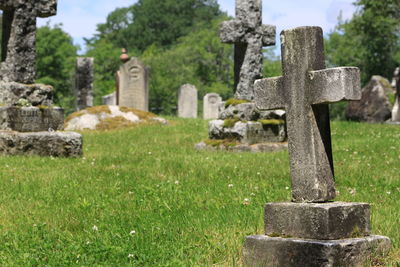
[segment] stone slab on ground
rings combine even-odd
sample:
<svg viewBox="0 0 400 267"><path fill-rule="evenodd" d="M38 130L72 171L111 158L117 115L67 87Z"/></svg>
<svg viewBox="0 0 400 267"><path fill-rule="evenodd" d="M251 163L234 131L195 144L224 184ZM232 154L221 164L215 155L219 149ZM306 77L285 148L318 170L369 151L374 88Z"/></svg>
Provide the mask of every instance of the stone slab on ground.
<svg viewBox="0 0 400 267"><path fill-rule="evenodd" d="M61 108L51 108L25 107L21 107L8 106L4 107L0 107L0 130L6 130L24 132L33 132L53 130L62 130L64 123L64 110Z"/></svg>
<svg viewBox="0 0 400 267"><path fill-rule="evenodd" d="M204 142L201 142L195 145L195 150L198 150L221 151L240 152L255 152L253 153L262 152L276 152L284 150L287 150L288 146L287 142L269 143L263 143L250 145L244 144L240 144L233 146L217 145L219 146L208 145Z"/></svg>
<svg viewBox="0 0 400 267"><path fill-rule="evenodd" d="M374 235L361 238L357 238L336 240L319 240L271 237L264 235L254 235L246 238L243 254L244 258L244 266L251 267L297 267L301 266L314 267L328 267L339 266L343 267L350 266L362 266L370 259L388 253L390 249L391 243L388 237Z"/></svg>
<svg viewBox="0 0 400 267"><path fill-rule="evenodd" d="M34 155L43 156L66 157L78 157L82 155L82 135L74 132L33 132L25 133L10 131L0 131L0 155Z"/></svg>
<svg viewBox="0 0 400 267"><path fill-rule="evenodd" d="M304 203L282 202L280 203L267 203L265 207L265 231L266 235L283 237L287 236L299 238L330 240L366 236L370 234L370 215L369 204L365 203L334 202L320 203Z"/></svg>

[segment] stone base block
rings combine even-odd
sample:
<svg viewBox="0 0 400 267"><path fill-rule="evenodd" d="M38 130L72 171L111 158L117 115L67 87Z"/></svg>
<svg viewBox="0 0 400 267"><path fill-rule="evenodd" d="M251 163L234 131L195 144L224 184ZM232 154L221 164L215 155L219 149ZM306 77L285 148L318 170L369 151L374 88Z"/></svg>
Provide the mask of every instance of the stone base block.
<svg viewBox="0 0 400 267"><path fill-rule="evenodd" d="M288 142L270 143L263 143L250 145L244 144L233 145L231 146L219 145L213 146L215 145L208 145L204 142L201 142L195 145L195 150L198 150L221 151L238 152L251 152L255 153L262 152L275 152L285 150L287 150L288 146Z"/></svg>
<svg viewBox="0 0 400 267"><path fill-rule="evenodd" d="M82 155L82 135L74 132L36 132L24 133L9 131L0 131L0 155L36 155L43 156L66 157L77 157Z"/></svg>
<svg viewBox="0 0 400 267"><path fill-rule="evenodd" d="M367 236L370 234L370 217L369 204L365 203L330 202L326 203L302 203L285 202L281 203L268 203L265 207L265 231L266 235L275 236L325 240L329 240Z"/></svg>
<svg viewBox="0 0 400 267"><path fill-rule="evenodd" d="M251 145L254 144L270 142L283 142L287 140L286 134L286 130L285 125L283 119L282 121L283 123L274 124L274 123L269 124L268 125L268 121L275 122L281 122L277 120L265 120L266 124L258 121L235 121L213 120L209 122L209 138L218 140L227 139L233 139L243 144ZM225 124L230 124L230 123L234 124L228 126Z"/></svg>
<svg viewBox="0 0 400 267"><path fill-rule="evenodd" d="M47 131L51 129L55 131L63 129L64 119L64 110L61 108L50 108L28 107L23 107L8 106L4 107L0 107L0 130L16 131L21 132L30 132Z"/></svg>
<svg viewBox="0 0 400 267"><path fill-rule="evenodd" d="M369 236L362 238L335 240L309 240L289 238L271 237L263 235L247 236L245 243L243 254L244 254L244 266L249 267L328 267L338 266L342 267L353 266L362 266L371 259L384 255L389 252L391 244L389 238L382 236Z"/></svg>

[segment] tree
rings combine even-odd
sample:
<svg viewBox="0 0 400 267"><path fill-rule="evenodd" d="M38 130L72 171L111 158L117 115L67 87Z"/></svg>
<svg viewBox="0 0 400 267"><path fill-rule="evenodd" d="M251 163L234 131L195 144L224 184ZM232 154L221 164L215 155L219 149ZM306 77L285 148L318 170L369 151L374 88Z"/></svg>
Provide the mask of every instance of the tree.
<svg viewBox="0 0 400 267"><path fill-rule="evenodd" d="M37 51L37 73L36 82L41 83L48 84L53 86L55 90L55 103L65 108L67 114L73 110L73 99L72 86L73 88L72 78L75 67L76 56L78 47L73 45L73 42L71 36L64 32L60 24L52 27L48 25L39 28L37 32L37 41L36 45Z"/></svg>
<svg viewBox="0 0 400 267"><path fill-rule="evenodd" d="M362 80L364 84L369 80L372 75L380 75L390 78L397 61L396 55L399 50L398 35L400 8L400 1L396 0L358 0L354 3L358 8L352 19L344 22L340 18L338 25L332 33L330 33L326 42L326 47L328 64L335 66L347 66L351 65L359 67L362 72Z"/></svg>
<svg viewBox="0 0 400 267"><path fill-rule="evenodd" d="M179 37L183 36L189 33L194 25L201 26L203 23L208 24L215 18L221 14L216 0L140 0L135 4L126 8L121 8L117 9L108 15L106 23L97 25L98 34L89 41L93 44L102 39L106 39L117 47L124 47L135 52L143 52L149 46L154 44L160 47L167 47L175 43Z"/></svg>

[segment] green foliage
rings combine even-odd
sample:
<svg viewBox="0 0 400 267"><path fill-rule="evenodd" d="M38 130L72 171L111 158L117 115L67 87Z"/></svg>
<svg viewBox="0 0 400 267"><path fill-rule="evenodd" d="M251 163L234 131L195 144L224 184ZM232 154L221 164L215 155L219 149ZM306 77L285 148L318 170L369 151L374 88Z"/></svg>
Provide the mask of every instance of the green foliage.
<svg viewBox="0 0 400 267"><path fill-rule="evenodd" d="M232 95L233 71L233 63L231 57L233 50L232 46L222 44L218 37L218 33L219 23L226 18L222 18L213 21L209 27L196 30L186 36L179 39L177 44L166 50L153 45L148 48L143 54L141 58L151 69L150 80L150 104L151 110L157 113L174 114L177 103L177 95L179 87L186 83L190 83L196 86L199 91L199 99L202 99L206 93L213 92L220 94L223 98L227 98Z"/></svg>
<svg viewBox="0 0 400 267"><path fill-rule="evenodd" d="M76 55L78 47L74 46L71 36L69 35L61 29L61 25L56 25L52 27L48 25L38 29L36 46L37 50L37 73L36 82L51 85L55 88L55 104L61 106L69 113L73 111L73 105L74 95L72 91L73 85L73 75L75 68Z"/></svg>
<svg viewBox="0 0 400 267"><path fill-rule="evenodd" d="M108 15L106 23L98 25L97 29L98 33L90 42L94 43L99 40L105 39L117 47L124 47L136 53L145 51L150 45L154 44L160 47L167 47L175 43L181 37L190 33L195 25L207 25L215 18L221 14L219 6L215 0L140 0L133 5L126 8L119 8Z"/></svg>
<svg viewBox="0 0 400 267"><path fill-rule="evenodd" d="M289 164L287 152L265 153L239 153L195 151L192 145L207 138L207 122L200 119L176 119L168 126L153 125L124 130L98 133L84 133L85 147L84 157L75 159L28 157L0 157L0 194L1 198L0 229L0 266L214 266L241 266L243 241L245 236L264 233L264 218L263 207L266 202L291 201ZM400 217L399 146L400 135L397 126L341 122L333 122L332 133L338 201L371 203L373 233L391 237L393 247L391 257L382 261L380 266L396 266L396 262L400 262L400 230L398 226Z"/></svg>
<svg viewBox="0 0 400 267"><path fill-rule="evenodd" d="M343 22L340 18L338 25L334 31L330 33L326 42L327 59L329 65L338 66L356 66L360 68L362 72L362 80L364 85L369 80L372 75L380 75L390 78L396 65L395 58L399 51L398 35L397 30L400 25L399 20L400 16L400 2L396 0L359 0L354 3L358 6L357 12L351 20Z"/></svg>
<svg viewBox="0 0 400 267"><path fill-rule="evenodd" d="M263 67L263 77L274 77L281 76L282 74L282 66L280 57L276 55L274 51L275 47L268 47L268 48L264 50L264 58L265 56Z"/></svg>

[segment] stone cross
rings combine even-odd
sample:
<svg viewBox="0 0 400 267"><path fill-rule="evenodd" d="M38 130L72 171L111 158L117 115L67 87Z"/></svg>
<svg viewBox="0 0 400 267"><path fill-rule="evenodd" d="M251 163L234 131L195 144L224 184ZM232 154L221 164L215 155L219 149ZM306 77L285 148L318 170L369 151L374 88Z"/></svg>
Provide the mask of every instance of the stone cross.
<svg viewBox="0 0 400 267"><path fill-rule="evenodd" d="M336 195L330 131L329 108L327 104L344 100L357 100L361 98L360 77L359 69L352 67L325 69L322 28L317 27L302 27L281 32L283 77L278 77L262 79L255 82L255 99L257 107L261 109L273 109L282 108L286 109L286 113L288 136L288 142L292 182L292 197L294 202L322 202L334 199Z"/></svg>
<svg viewBox="0 0 400 267"><path fill-rule="evenodd" d="M400 68L398 67L397 67L394 72L394 74L392 82L392 87L394 88L395 92L395 102L392 111L392 121L395 122L400 122Z"/></svg>
<svg viewBox="0 0 400 267"><path fill-rule="evenodd" d="M2 46L2 62L0 70L0 77L3 81L10 82L16 82L28 84L34 83L36 68L36 50L35 46L36 40L36 21L37 17L47 17L55 15L57 11L57 0L0 0L0 7L3 11Z"/></svg>
<svg viewBox="0 0 400 267"><path fill-rule="evenodd" d="M267 46L275 45L276 27L271 25L262 25L262 0L236 0L236 18L230 21L222 22L220 30L220 37L222 42L227 43L232 43L235 45L234 58L234 71L235 79L234 86L236 91L235 98L239 99L252 100L254 96L254 90L253 85L255 80L262 77L263 58L262 47Z"/></svg>
<svg viewBox="0 0 400 267"><path fill-rule="evenodd" d="M76 101L76 110L81 110L93 106L93 92L94 70L94 58L90 57L78 57L76 61L75 87Z"/></svg>

